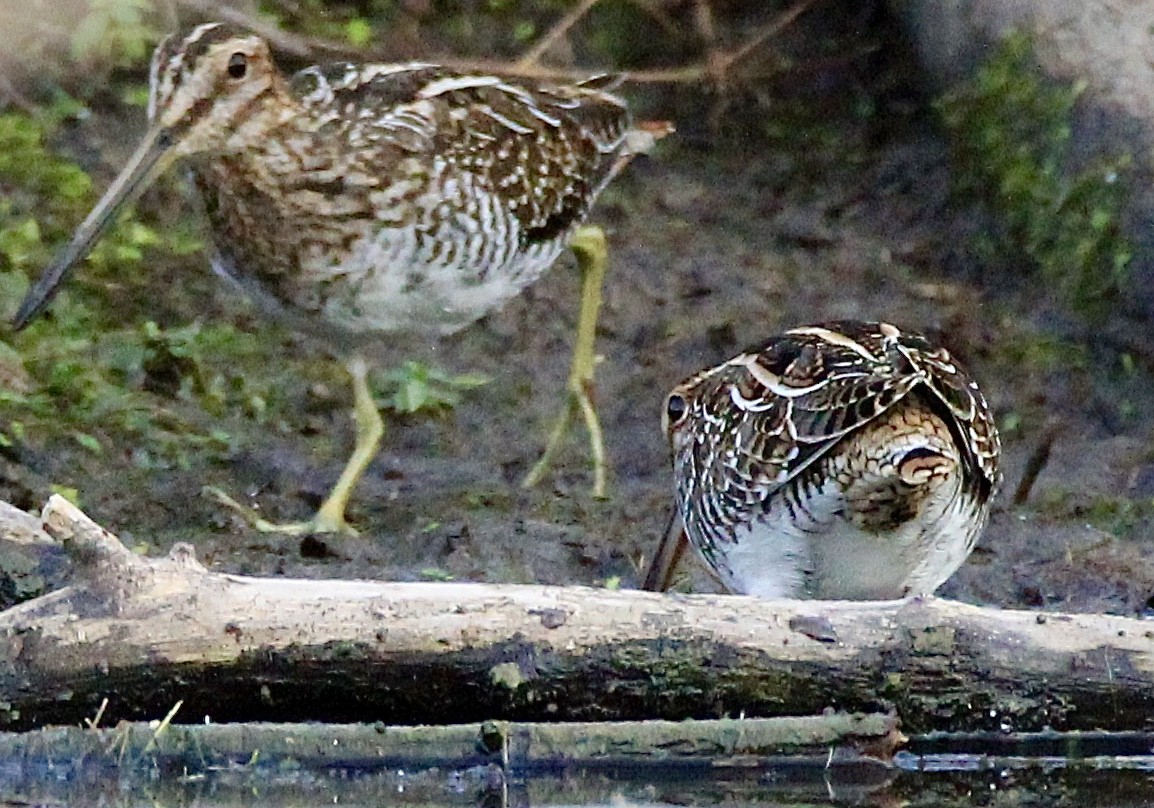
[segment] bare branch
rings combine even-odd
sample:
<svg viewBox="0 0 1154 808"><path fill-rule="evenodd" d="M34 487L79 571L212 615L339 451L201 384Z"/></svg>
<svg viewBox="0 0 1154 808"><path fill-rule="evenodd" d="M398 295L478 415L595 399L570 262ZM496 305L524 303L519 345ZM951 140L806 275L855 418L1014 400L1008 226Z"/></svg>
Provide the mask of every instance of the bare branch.
<svg viewBox="0 0 1154 808"><path fill-rule="evenodd" d="M720 59L719 67L723 70L728 70L737 62L744 58L768 39L783 30L790 25L802 14L820 0L799 0L798 2L746 39L744 43L735 50Z"/></svg>
<svg viewBox="0 0 1154 808"><path fill-rule="evenodd" d="M537 63L544 54L600 0L583 0L579 4L562 17L536 44L527 51L517 63L518 67L525 68L530 67Z"/></svg>

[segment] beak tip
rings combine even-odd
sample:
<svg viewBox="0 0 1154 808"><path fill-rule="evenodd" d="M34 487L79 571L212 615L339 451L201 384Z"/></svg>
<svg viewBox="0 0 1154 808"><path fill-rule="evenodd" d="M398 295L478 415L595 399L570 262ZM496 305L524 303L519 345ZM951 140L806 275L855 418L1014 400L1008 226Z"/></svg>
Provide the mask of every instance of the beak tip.
<svg viewBox="0 0 1154 808"><path fill-rule="evenodd" d="M28 307L23 304L10 321L11 327L13 332L19 332L26 328L35 318L38 313L38 307Z"/></svg>
<svg viewBox="0 0 1154 808"><path fill-rule="evenodd" d="M45 295L41 287L33 287L25 297L10 321L13 332L19 332L32 323L47 307L55 296L56 284L52 284Z"/></svg>
<svg viewBox="0 0 1154 808"><path fill-rule="evenodd" d="M12 329L17 333L36 319L52 301L63 282L78 263L84 259L106 230L114 224L117 215L124 206L131 203L152 181L165 164L161 159L171 149L173 142L172 131L158 127L139 146L130 161L75 232L71 240L44 271L40 279L30 289L11 320Z"/></svg>

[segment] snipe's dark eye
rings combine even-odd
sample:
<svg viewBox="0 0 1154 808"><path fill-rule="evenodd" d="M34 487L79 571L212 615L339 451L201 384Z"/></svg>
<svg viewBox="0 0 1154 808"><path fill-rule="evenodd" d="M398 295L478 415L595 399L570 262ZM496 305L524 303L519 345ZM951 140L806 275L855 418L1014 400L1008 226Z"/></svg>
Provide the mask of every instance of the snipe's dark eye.
<svg viewBox="0 0 1154 808"><path fill-rule="evenodd" d="M243 79L247 72L248 62L247 56L243 53L238 52L232 54L227 65L227 71L229 76L234 79Z"/></svg>
<svg viewBox="0 0 1154 808"><path fill-rule="evenodd" d="M687 416L689 409L688 405L684 397L679 394L671 394L667 400L666 405L666 415L669 428L676 426Z"/></svg>

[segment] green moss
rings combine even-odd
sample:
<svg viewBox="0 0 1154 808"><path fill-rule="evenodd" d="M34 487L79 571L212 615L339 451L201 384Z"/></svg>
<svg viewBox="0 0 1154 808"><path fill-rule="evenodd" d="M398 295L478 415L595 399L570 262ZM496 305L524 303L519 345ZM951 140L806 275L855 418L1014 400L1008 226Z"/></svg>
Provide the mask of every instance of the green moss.
<svg viewBox="0 0 1154 808"><path fill-rule="evenodd" d="M526 682L517 663L513 662L506 662L494 666L490 670L490 681L496 686L506 688L511 691L515 691L520 686Z"/></svg>
<svg viewBox="0 0 1154 808"><path fill-rule="evenodd" d="M269 333L253 336L226 324L194 322L173 328L131 314L142 301L155 299L167 273L184 270L171 256L200 251L200 239L190 236L194 217L157 214L161 227L130 211L100 242L54 302L50 315L17 334L4 334L0 343L0 379L15 381L0 385L0 446L61 446L96 456L112 449L127 453L139 468L190 468L196 462L220 460L234 449L232 437L219 420L237 418L286 429L285 421L309 417L292 397L300 388L291 383L303 377L333 382L334 390L346 387L345 374L325 357L312 360L283 358L271 367L268 360ZM10 320L30 283L96 202L97 188L82 167L48 148L63 120L80 107L62 96L42 115L0 114L0 320ZM442 412L456 405L462 393L486 381L475 374L455 375L412 362L382 379L387 405L402 413ZM174 320L200 316L200 308L177 303ZM110 14L116 11L111 1L99 7Z"/></svg>
<svg viewBox="0 0 1154 808"><path fill-rule="evenodd" d="M1005 339L1000 342L998 360L1008 368L1035 373L1062 373L1074 370L1085 370L1091 367L1089 351L1086 345L1048 333L1019 328L1012 339Z"/></svg>
<svg viewBox="0 0 1154 808"><path fill-rule="evenodd" d="M150 321L136 328L79 334L67 319L67 310L52 321L53 328L66 327L63 335L42 328L22 340L22 355L38 385L31 391L0 390L0 424L11 439L47 442L67 434L89 452L98 453L106 446L126 446L138 467L190 467L192 456L222 457L233 448L229 434L216 426L211 418L227 415L268 422L286 406L275 395L275 380L248 374L244 368L259 365L263 354L257 339L225 325L204 326L199 323L167 331ZM184 401L199 405L203 418L194 409L167 407L165 401Z"/></svg>
<svg viewBox="0 0 1154 808"><path fill-rule="evenodd" d="M146 21L153 10L153 0L90 0L88 12L71 32L71 51L74 59L81 61L96 59L114 66L132 66L147 60L159 35Z"/></svg>
<svg viewBox="0 0 1154 808"><path fill-rule="evenodd" d="M954 159L956 191L963 197L981 202L997 215L997 230L983 237L977 246L991 257L1019 257L1033 265L1070 308L1092 319L1106 315L1125 287L1132 249L1120 228L1120 211L1126 194L1124 178L1131 161L1129 154L1109 157L1076 171L1069 166L1072 112L1085 85L1051 83L1037 70L1028 36L1018 33L1007 37L992 58L978 70L971 81L941 98L937 106L951 138Z"/></svg>
<svg viewBox="0 0 1154 808"><path fill-rule="evenodd" d="M1073 521L1090 525L1116 538L1124 540L1149 536L1154 522L1154 498L1130 498L1125 496L1091 495L1081 489L1054 488L1043 491L1035 498L1035 506L1039 514L1046 518L1061 521Z"/></svg>
<svg viewBox="0 0 1154 808"><path fill-rule="evenodd" d="M53 305L51 316L0 343L0 372L19 383L0 384L0 442L47 444L64 440L96 456L112 446L126 447L138 467L189 467L194 456L219 457L231 450L232 439L214 421L227 415L274 425L290 407L285 398L287 386L267 370L267 347L261 339L225 324L193 324L169 329L149 320L139 325L125 313L125 299L150 297L160 273L144 264L162 254L184 254L201 247L182 226L154 228L131 213L115 225ZM57 125L53 116L0 115L0 318L10 318L35 275L95 202L93 183L78 165L50 151L45 144ZM428 383L436 389L425 398L444 405L448 399L438 395L440 378L434 374ZM302 369L287 361L276 369L298 378ZM169 407L168 402L192 402L196 407ZM444 381L452 391L455 377Z"/></svg>
<svg viewBox="0 0 1154 808"><path fill-rule="evenodd" d="M1152 520L1154 520L1154 500L1148 499L1135 500L1126 498L1116 498L1102 497L1091 502L1079 509L1078 515L1088 523L1119 538L1124 539L1147 534Z"/></svg>
<svg viewBox="0 0 1154 808"><path fill-rule="evenodd" d="M0 114L0 314L10 315L18 301L13 298L23 294L26 276L48 261L58 244L70 235L74 226L88 213L96 199L91 179L78 165L49 151L44 142L53 135L57 123L51 115L35 118L25 114ZM117 223L95 248L87 260L89 270L79 274L74 285L82 290L81 296L89 300L111 283L120 286L131 281L148 248L160 246L181 254L200 247L198 243L190 243L186 235L159 231L130 214ZM66 321L87 320L94 312L65 303Z"/></svg>

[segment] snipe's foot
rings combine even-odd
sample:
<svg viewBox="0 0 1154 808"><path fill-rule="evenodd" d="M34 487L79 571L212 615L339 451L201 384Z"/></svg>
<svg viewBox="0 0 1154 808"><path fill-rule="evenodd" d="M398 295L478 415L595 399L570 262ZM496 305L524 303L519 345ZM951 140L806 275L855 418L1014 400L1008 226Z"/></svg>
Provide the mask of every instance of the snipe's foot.
<svg viewBox="0 0 1154 808"><path fill-rule="evenodd" d="M312 519L306 521L280 524L267 521L253 510L239 503L219 489L209 487L204 491L220 503L241 515L254 529L263 532L273 532L293 536L324 533L337 533L355 536L359 532L346 521L345 513L354 488L378 450L384 431L384 425L367 382L368 368L365 359L359 354L354 354L346 364L354 383L356 442L354 451L333 488Z"/></svg>
<svg viewBox="0 0 1154 808"><path fill-rule="evenodd" d="M237 514L250 526L257 531L267 533L277 533L289 536L302 536L314 534L341 534L353 536L358 535L358 531L345 520L343 512L335 515L319 510L313 518L305 521L285 523L277 523L266 520L255 510L240 503L217 487L205 486L203 493Z"/></svg>
<svg viewBox="0 0 1154 808"><path fill-rule="evenodd" d="M582 278L582 297L577 336L567 386L567 401L552 429L541 457L522 481L522 488L530 488L539 483L563 446L571 421L577 413L581 413L589 438L594 477L592 491L594 498L606 498L606 463L603 435L593 400L593 376L598 359L594 351L597 320L602 300L602 288L607 265L607 247L603 231L597 226L583 226L576 231L569 244L575 255Z"/></svg>

